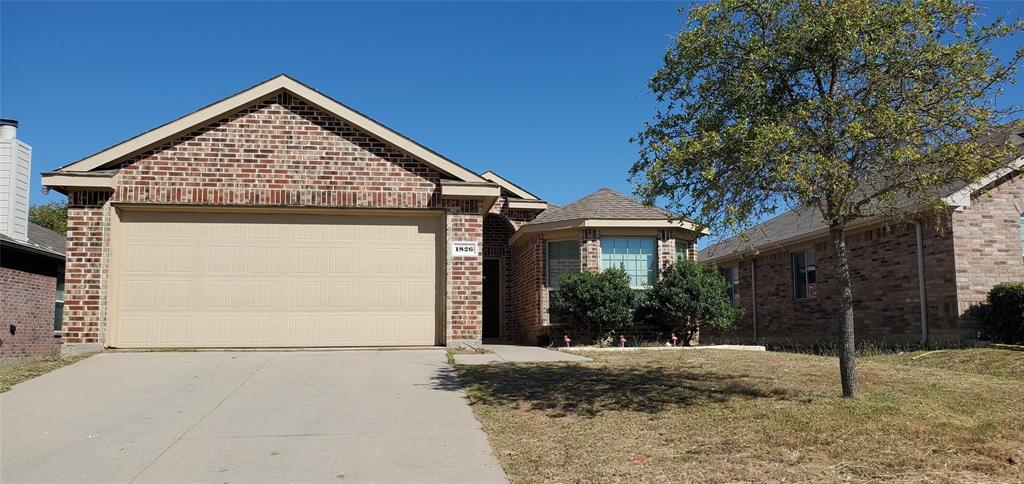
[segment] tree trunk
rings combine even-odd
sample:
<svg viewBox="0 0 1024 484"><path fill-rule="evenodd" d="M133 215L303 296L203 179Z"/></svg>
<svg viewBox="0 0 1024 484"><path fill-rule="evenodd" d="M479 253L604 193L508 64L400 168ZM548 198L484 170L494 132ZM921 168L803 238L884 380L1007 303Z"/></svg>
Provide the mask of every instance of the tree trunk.
<svg viewBox="0 0 1024 484"><path fill-rule="evenodd" d="M841 380L843 396L850 398L857 398L859 393L855 354L854 320L853 299L849 267L844 233L845 224L832 224L830 230L834 250L835 272L840 292L840 340L839 353Z"/></svg>

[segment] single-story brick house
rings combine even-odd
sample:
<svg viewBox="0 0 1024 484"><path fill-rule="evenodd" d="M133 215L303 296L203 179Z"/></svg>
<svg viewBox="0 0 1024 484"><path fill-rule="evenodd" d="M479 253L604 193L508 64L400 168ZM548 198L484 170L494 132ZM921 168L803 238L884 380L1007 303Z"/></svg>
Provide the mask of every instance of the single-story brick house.
<svg viewBox="0 0 1024 484"><path fill-rule="evenodd" d="M911 217L907 223L885 224L873 219L860 222L848 230L847 241L855 304L855 332L859 340L898 344L976 340L981 328L977 309L995 283L1024 281L1024 176L1020 173L1024 160L1021 156L976 184L955 184L941 193L952 210L944 216L944 230L935 229L934 217ZM748 230L749 238L732 237L699 251L699 260L716 264L733 284L733 295L744 314L735 329L721 333L705 332L702 340L807 344L838 340L838 288L834 276L833 253L827 230L817 209L789 211ZM1024 145L1024 128L1015 123L994 135L993 141Z"/></svg>
<svg viewBox="0 0 1024 484"><path fill-rule="evenodd" d="M65 240L63 236L29 221L29 178L31 171L31 147L16 137L17 121L4 119L0 123L0 359L45 357L59 354L61 347L59 336L63 289Z"/></svg>
<svg viewBox="0 0 1024 484"><path fill-rule="evenodd" d="M580 271L595 269L605 262L629 266L640 284L681 247L690 247L699 234L695 226L605 189L566 207L556 208L491 171L479 175L288 76L279 76L43 176L43 184L69 196L67 263L63 334L64 344L115 347L279 347L474 344L491 337L528 341L544 331L549 267L577 263Z"/></svg>

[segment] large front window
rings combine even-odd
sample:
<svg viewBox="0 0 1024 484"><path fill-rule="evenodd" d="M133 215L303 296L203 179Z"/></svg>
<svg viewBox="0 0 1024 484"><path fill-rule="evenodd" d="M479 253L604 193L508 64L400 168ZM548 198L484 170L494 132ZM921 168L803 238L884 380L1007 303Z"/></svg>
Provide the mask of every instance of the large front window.
<svg viewBox="0 0 1024 484"><path fill-rule="evenodd" d="M656 272L655 251L655 239L649 238L602 237L600 241L601 247L601 270L615 267L624 269L629 276L631 287L640 288L651 285L654 281Z"/></svg>
<svg viewBox="0 0 1024 484"><path fill-rule="evenodd" d="M579 273L581 269L579 242L576 240L567 240L565 241L558 241L548 242L547 247L547 284L549 289L558 289L560 276L564 274Z"/></svg>

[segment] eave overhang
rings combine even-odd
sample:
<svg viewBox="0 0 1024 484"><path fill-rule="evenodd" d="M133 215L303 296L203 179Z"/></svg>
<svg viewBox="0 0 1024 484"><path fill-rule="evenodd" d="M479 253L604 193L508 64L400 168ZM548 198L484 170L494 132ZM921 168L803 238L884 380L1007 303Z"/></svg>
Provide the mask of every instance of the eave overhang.
<svg viewBox="0 0 1024 484"><path fill-rule="evenodd" d="M514 243L527 234L548 232L558 230L592 228L644 228L681 229L694 232L699 236L709 234L708 230L691 222L683 220L657 219L575 219L571 220L532 224L527 224L517 231L510 239L510 243Z"/></svg>

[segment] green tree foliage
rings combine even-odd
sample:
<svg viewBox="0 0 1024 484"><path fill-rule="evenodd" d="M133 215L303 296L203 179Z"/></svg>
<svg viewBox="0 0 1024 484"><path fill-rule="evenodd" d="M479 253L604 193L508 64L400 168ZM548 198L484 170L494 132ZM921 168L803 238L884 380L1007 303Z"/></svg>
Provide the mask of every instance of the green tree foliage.
<svg viewBox="0 0 1024 484"><path fill-rule="evenodd" d="M729 284L715 267L686 260L680 260L666 268L661 277L644 295L642 313L646 320L679 335L684 345L689 345L701 328L712 327L722 329L731 328L735 322L742 314L742 310L733 305L728 296Z"/></svg>
<svg viewBox="0 0 1024 484"><path fill-rule="evenodd" d="M1024 283L1011 284L1007 283L994 286L990 291L987 297L985 316L985 320L987 328L993 338L1000 342L1012 344L1024 343Z"/></svg>
<svg viewBox="0 0 1024 484"><path fill-rule="evenodd" d="M553 314L571 320L588 336L595 341L624 326L632 324L632 313L635 295L635 291L630 288L628 275L622 268L610 268L600 272L592 272L586 271L574 274L563 274L558 289L552 292L550 302L550 310Z"/></svg>
<svg viewBox="0 0 1024 484"><path fill-rule="evenodd" d="M30 206L29 213L29 218L30 222L47 228L63 235L67 232L67 202L52 201L45 204Z"/></svg>
<svg viewBox="0 0 1024 484"><path fill-rule="evenodd" d="M683 216L695 218L719 233L740 233L754 222L785 207L818 210L828 226L833 247L840 306L836 315L841 329L840 362L844 396L855 396L858 392L854 357L853 310L844 232L850 222L867 217L892 218L943 206L940 187L976 180L1006 162L1010 147L985 145L985 132L1005 114L993 109L992 100L1002 85L1011 81L1024 49L1004 64L990 51L989 41L1021 31L1021 24L998 20L988 25L977 25L978 6L956 0L718 0L688 9L686 22L649 85L661 107L635 138L641 154L631 171L639 194L650 202L661 198Z"/></svg>

